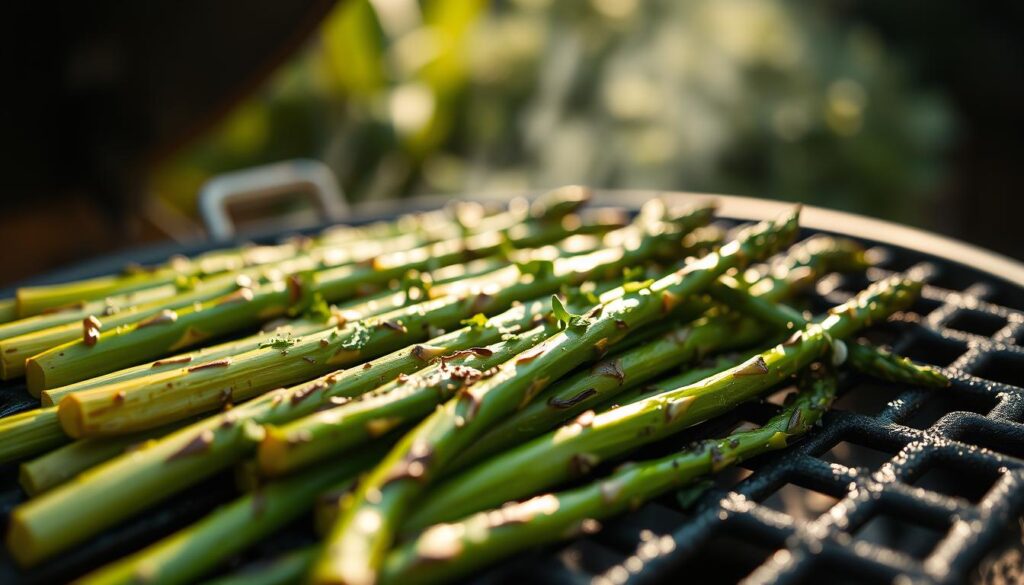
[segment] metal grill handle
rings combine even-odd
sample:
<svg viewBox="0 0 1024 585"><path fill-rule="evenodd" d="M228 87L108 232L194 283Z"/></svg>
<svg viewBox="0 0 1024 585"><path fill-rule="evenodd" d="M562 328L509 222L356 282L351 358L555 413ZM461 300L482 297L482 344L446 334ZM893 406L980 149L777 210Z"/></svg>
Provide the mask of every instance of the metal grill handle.
<svg viewBox="0 0 1024 585"><path fill-rule="evenodd" d="M349 216L349 207L333 173L328 166L320 161L311 159L294 159L287 161L220 174L207 181L200 190L199 199L200 214L211 239L219 241L228 240L235 236L237 231L228 209L230 204L260 201L290 193L305 193L313 195L317 201L324 220L332 222L340 221Z"/></svg>

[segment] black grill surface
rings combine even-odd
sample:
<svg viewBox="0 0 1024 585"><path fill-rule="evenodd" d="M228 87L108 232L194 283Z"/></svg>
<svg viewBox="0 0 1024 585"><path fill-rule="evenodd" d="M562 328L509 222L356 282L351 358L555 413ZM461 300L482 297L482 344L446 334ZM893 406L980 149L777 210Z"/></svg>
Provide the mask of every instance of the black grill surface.
<svg viewBox="0 0 1024 585"><path fill-rule="evenodd" d="M661 498L604 524L598 532L563 545L522 554L471 579L479 584L529 583L766 583L842 585L848 583L1016 583L1024 579L1021 521L1024 510L1024 288L977 269L920 251L864 240L884 252L885 262L866 274L830 277L821 282L808 308L818 311L845 300L872 280L916 266L926 267L932 276L916 306L865 332L864 336L919 361L939 366L954 380L950 388L928 391L847 374L839 398L821 427L790 449L751 460L708 483ZM233 483L229 477L216 477L173 500L145 519L130 521L30 574L16 571L7 557L0 558L0 582L48 583L65 581L86 570L141 546L201 516L231 496ZM635 454L636 458L661 455L703 436L720 435L743 424L764 422L777 408L778 394ZM275 555L312 537L305 520L235 561L235 567ZM24 498L16 484L16 467L0 468L0 511L4 516ZM32 406L18 384L0 387L0 414L6 415Z"/></svg>

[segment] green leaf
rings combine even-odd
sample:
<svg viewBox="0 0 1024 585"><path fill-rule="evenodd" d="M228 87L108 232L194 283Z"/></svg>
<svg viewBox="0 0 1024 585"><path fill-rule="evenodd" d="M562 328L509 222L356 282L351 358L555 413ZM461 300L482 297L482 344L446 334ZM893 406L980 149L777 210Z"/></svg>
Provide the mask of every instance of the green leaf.
<svg viewBox="0 0 1024 585"><path fill-rule="evenodd" d="M459 321L462 326L468 326L474 329L482 329L488 325L488 319L483 313L476 313L473 317Z"/></svg>
<svg viewBox="0 0 1024 585"><path fill-rule="evenodd" d="M266 342L259 344L260 349L270 348L282 350L285 350L296 344L297 340L290 338L273 336Z"/></svg>
<svg viewBox="0 0 1024 585"><path fill-rule="evenodd" d="M552 312L553 316L566 326L574 328L579 327L585 327L590 324L590 320L580 315L574 314L568 311L557 295L552 295Z"/></svg>
<svg viewBox="0 0 1024 585"><path fill-rule="evenodd" d="M343 349L350 350L361 350L369 341L373 331L361 321L357 321L354 325L349 337L339 346Z"/></svg>
<svg viewBox="0 0 1024 585"><path fill-rule="evenodd" d="M311 319L314 319L326 322L331 318L331 310L330 306L318 291L314 296L313 300L306 312L306 316Z"/></svg>

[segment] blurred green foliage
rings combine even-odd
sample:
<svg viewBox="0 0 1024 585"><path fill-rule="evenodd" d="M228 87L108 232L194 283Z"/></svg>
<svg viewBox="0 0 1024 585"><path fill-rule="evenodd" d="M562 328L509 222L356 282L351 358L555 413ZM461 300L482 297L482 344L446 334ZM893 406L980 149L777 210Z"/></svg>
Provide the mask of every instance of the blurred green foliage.
<svg viewBox="0 0 1024 585"><path fill-rule="evenodd" d="M942 178L945 150L955 129L943 97L922 89L900 59L874 34L814 5L783 0L510 0L488 3L477 0L353 0L339 3L304 50L212 132L160 166L153 181L157 195L191 213L199 184L216 172L298 156L316 157L330 164L351 199L394 197L420 193L470 193L481 190L510 190L576 183L598 186L706 191L792 199L914 223Z"/></svg>

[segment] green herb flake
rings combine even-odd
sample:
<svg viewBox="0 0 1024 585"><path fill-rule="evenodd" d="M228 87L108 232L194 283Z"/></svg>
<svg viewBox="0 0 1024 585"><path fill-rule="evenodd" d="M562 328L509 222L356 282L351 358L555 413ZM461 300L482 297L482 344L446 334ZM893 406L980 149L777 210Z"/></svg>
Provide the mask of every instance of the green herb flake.
<svg viewBox="0 0 1024 585"><path fill-rule="evenodd" d="M477 330L485 328L488 324L488 319L483 313L477 313L471 318L460 321L461 325L470 327Z"/></svg>
<svg viewBox="0 0 1024 585"><path fill-rule="evenodd" d="M360 321L355 323L347 339L339 345L341 348L347 350L360 350L368 343L372 334L372 329Z"/></svg>
<svg viewBox="0 0 1024 585"><path fill-rule="evenodd" d="M258 347L261 349L270 348L284 350L289 348L297 343L297 340L292 338L275 336L270 338L267 342L261 343Z"/></svg>

